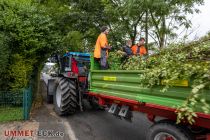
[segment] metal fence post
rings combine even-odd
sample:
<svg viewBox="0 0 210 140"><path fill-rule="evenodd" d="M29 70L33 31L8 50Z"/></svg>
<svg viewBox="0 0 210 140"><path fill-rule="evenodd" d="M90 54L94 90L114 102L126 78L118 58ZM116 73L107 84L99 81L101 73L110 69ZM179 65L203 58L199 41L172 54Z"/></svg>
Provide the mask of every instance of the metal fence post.
<svg viewBox="0 0 210 140"><path fill-rule="evenodd" d="M24 89L24 90L23 94L24 92L23 98L24 96L23 101L23 106L24 112L23 110L24 114L24 120L28 120L29 116L28 118L28 89Z"/></svg>
<svg viewBox="0 0 210 140"><path fill-rule="evenodd" d="M30 85L29 88L23 90L23 108L24 112L23 110L24 116L24 120L28 120L29 118L30 110L32 106L32 88Z"/></svg>
<svg viewBox="0 0 210 140"><path fill-rule="evenodd" d="M23 91L23 119L26 120L26 92L24 88Z"/></svg>

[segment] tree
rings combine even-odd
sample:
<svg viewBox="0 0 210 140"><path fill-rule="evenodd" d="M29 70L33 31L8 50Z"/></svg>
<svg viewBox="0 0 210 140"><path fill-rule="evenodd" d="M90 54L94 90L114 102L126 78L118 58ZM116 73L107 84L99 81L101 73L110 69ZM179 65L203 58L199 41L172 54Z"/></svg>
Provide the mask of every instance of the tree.
<svg viewBox="0 0 210 140"><path fill-rule="evenodd" d="M79 16L78 24L77 22L75 28L85 33L88 29L93 28L97 29L102 25L107 24L111 29L110 38L110 42L115 46L123 45L121 44L125 41L122 41L129 38L133 40L133 44L140 36L146 36L146 42L148 42L148 36L154 40L160 49L164 47L170 39L176 37L176 33L174 31L181 26L188 28L190 27L190 21L186 17L187 14L191 14L198 11L195 7L195 5L203 4L203 0L196 0L190 1L186 0L182 1L178 0L173 1L161 0L156 1L150 0L101 0L97 1L93 0L89 1L82 0L78 1L72 0L69 5L72 9L71 14L72 14L71 19L75 19L73 22L76 22ZM88 35L83 37L85 38L89 36Z"/></svg>
<svg viewBox="0 0 210 140"><path fill-rule="evenodd" d="M203 0L194 0L190 1L186 0L180 1L182 0L168 1L164 0L160 0L158 1L148 1L146 2L150 2L149 7L148 6L151 19L150 17L151 27L150 34L156 41L160 49L164 47L167 43L168 39L176 37L175 29L176 30L184 25L185 28L189 28L191 24L190 20L187 20L186 14L192 14L195 12L200 12L195 7L195 5L199 5L203 4Z"/></svg>
<svg viewBox="0 0 210 140"><path fill-rule="evenodd" d="M7 71L8 65L10 52L9 48L9 44L8 46L10 40L7 35L6 35L2 32L0 32L0 76L1 74L0 79L0 87L7 87L7 83L9 83L4 81L8 81L8 69Z"/></svg>
<svg viewBox="0 0 210 140"><path fill-rule="evenodd" d="M33 69L40 66L46 58L48 58L51 53L57 49L60 40L60 36L55 30L55 26L54 21L50 17L43 7L40 7L39 5L28 0L2 0L0 3L0 21L1 37L0 44L5 44L0 47L0 49L4 54L0 55L1 59L1 65L5 67L2 69L2 73L4 73L4 76L9 84L9 85L1 87L3 89L11 89L21 88L25 87L28 82Z"/></svg>

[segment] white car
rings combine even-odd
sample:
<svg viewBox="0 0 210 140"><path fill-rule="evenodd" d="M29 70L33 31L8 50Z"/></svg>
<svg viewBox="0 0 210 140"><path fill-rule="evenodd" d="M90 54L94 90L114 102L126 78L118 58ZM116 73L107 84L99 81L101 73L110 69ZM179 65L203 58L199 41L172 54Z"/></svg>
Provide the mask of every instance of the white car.
<svg viewBox="0 0 210 140"><path fill-rule="evenodd" d="M46 83L44 84L48 85L48 80L53 78L53 76L55 76L57 72L57 64L55 63L48 62L46 63L45 64L42 70L41 75L41 79Z"/></svg>

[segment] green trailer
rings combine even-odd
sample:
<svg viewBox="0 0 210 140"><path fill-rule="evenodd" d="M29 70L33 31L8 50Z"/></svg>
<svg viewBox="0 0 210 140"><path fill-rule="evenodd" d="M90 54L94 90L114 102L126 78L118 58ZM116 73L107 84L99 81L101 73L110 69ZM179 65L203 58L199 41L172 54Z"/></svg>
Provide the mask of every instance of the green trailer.
<svg viewBox="0 0 210 140"><path fill-rule="evenodd" d="M165 92L160 92L163 87L159 86L151 88L141 87L139 81L139 76L140 76L142 72L140 71L132 71L116 70L118 71L112 70L92 70L91 73L91 81L90 92L93 92L97 94L102 94L110 96L114 96L133 100L144 103L151 103L174 108L182 104L186 99L191 91L189 87L190 83L186 80L180 80L174 81L174 85L177 85L170 88ZM208 103L210 103L210 90L203 90L202 93L205 98L206 98ZM201 105L199 105L196 111L198 112L202 112Z"/></svg>
<svg viewBox="0 0 210 140"><path fill-rule="evenodd" d="M113 114L126 119L130 119L132 116L132 111L137 111L142 112L147 114L148 119L155 123L152 127L151 127L147 138L150 140L163 140L174 139L178 140L195 139L199 137L201 133L205 128L205 133L210 127L210 114L206 114L201 110L202 105L198 104L196 107L196 112L198 117L195 118L195 124L191 125L186 122L181 124L176 124L176 118L177 116L175 112L178 105L182 105L183 103L189 95L191 91L190 85L191 85L190 81L184 80L177 80L172 82L173 87L171 87L165 92L160 92L164 85L164 80L161 82L163 85L149 88L142 87L139 78L143 71L137 71L115 70L99 70L99 64L92 57L91 61L90 84L89 92L88 94L98 99L99 104L103 106L109 106L109 112ZM207 103L210 103L210 89L204 89L201 94L207 101ZM164 118L156 122L157 116ZM205 134L204 139L207 139L208 135ZM196 129L196 134L191 132L195 132Z"/></svg>
<svg viewBox="0 0 210 140"><path fill-rule="evenodd" d="M94 108L101 108L106 107L109 113L111 113L119 118L126 119L124 120L132 121L132 112L136 111L145 113L150 121L154 123L149 130L147 136L147 140L179 140L210 139L210 134L208 137L208 133L210 128L210 114L205 114L202 110L202 105L198 104L196 107L197 118L194 118L195 122L192 126L187 121L176 124L177 115L175 111L177 107L183 103L189 95L191 90L190 85L191 85L190 81L184 80L177 80L172 82L173 87L169 88L165 93L159 91L164 85L164 80L162 81L162 85L150 88L141 87L140 76L144 71L111 70L100 70L99 67L98 61L94 61L90 54L86 53L73 52L69 52L60 57L57 58L60 69L56 77L50 80L48 87L48 95L52 96L55 110L58 115L63 115L72 114L79 110L83 111L84 106L83 101L86 98ZM208 104L210 101L209 94L210 90L204 89L201 94L206 100ZM77 72L75 66L79 66ZM78 65L74 65L77 61Z"/></svg>

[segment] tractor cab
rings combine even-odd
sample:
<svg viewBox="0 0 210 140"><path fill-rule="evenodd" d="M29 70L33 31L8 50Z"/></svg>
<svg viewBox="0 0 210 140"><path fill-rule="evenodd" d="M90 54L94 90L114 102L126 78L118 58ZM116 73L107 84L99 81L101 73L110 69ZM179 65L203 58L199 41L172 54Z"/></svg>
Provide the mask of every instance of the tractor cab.
<svg viewBox="0 0 210 140"><path fill-rule="evenodd" d="M67 78L73 79L77 79L75 80L79 82L78 83L81 89L86 90L87 90L88 86L88 76L90 68L90 54L88 53L73 52L69 52L65 54L64 54L62 58L61 57L60 66L61 69L60 74Z"/></svg>
<svg viewBox="0 0 210 140"><path fill-rule="evenodd" d="M90 66L90 54L88 53L73 52L69 52L65 54L64 54L60 61L61 63L60 65L61 69L60 73L66 77L73 78L87 77L89 72Z"/></svg>

